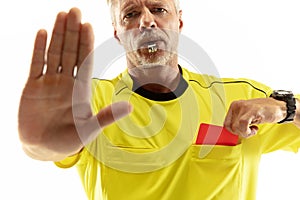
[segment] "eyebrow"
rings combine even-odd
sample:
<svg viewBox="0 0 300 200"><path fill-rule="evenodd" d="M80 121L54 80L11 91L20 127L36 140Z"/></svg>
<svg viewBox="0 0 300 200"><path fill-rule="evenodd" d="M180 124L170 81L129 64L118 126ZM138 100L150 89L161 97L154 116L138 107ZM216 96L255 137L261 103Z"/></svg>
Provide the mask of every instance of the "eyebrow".
<svg viewBox="0 0 300 200"><path fill-rule="evenodd" d="M138 7L139 6L135 4L137 3L131 3L133 2L129 1L128 2L122 5L120 11L121 9L121 13L122 12L134 9Z"/></svg>
<svg viewBox="0 0 300 200"><path fill-rule="evenodd" d="M170 6L167 2L163 2L160 0L153 0L149 2L147 2L148 6L155 7L161 7L169 9L170 7Z"/></svg>
<svg viewBox="0 0 300 200"><path fill-rule="evenodd" d="M132 1L127 1L126 3L121 6L121 12L122 12L135 9L136 8L140 6L135 3L132 3ZM165 7L169 8L169 5L165 2L161 2L161 0L151 0L153 1L148 1L147 3L148 5L146 6L157 7Z"/></svg>

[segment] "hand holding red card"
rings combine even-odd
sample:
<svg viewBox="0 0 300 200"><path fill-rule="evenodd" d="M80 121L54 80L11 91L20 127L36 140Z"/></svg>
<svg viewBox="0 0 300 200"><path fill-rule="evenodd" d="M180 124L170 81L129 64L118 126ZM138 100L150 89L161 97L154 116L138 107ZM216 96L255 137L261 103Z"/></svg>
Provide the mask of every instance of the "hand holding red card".
<svg viewBox="0 0 300 200"><path fill-rule="evenodd" d="M238 141L238 135L236 135L230 132L226 129L224 127L215 125L202 123L200 126L197 137L196 144L218 145L234 146L237 145Z"/></svg>

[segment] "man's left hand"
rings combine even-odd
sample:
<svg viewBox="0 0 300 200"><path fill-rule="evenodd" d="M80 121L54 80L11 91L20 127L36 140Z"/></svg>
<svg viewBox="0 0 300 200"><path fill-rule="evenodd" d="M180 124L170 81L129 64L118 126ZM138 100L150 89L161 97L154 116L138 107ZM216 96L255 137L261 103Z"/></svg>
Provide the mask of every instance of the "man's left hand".
<svg viewBox="0 0 300 200"><path fill-rule="evenodd" d="M286 115L286 102L276 100L272 98L256 98L258 99L245 100L241 100L232 102L229 109L224 122L224 127L233 133L245 138L252 136L256 134L258 130L257 124L270 123L276 123L282 120Z"/></svg>

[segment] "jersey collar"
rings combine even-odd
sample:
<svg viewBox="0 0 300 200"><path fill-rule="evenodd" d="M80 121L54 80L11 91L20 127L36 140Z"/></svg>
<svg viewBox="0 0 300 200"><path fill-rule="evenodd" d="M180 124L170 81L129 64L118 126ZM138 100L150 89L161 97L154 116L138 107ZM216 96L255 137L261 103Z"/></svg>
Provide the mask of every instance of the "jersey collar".
<svg viewBox="0 0 300 200"><path fill-rule="evenodd" d="M128 72L128 70L124 71L121 78L122 81L127 87L129 89L133 92L148 99L156 101L169 101L180 97L186 90L188 86L187 80L185 76L188 73L184 73L184 72L180 65L178 65L180 73L180 81L177 87L173 92L165 93L156 93L137 86L137 85L131 77Z"/></svg>

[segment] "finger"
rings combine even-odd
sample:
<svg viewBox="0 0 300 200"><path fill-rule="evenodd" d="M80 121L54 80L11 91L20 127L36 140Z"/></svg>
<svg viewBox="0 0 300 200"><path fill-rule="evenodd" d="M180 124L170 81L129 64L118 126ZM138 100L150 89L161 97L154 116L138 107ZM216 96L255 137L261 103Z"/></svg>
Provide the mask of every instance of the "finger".
<svg viewBox="0 0 300 200"><path fill-rule="evenodd" d="M73 76L73 70L77 62L78 52L78 47L80 34L81 24L81 14L80 10L76 8L72 8L68 14L67 18L65 34L64 39L63 49L62 56L62 73L64 74Z"/></svg>
<svg viewBox="0 0 300 200"><path fill-rule="evenodd" d="M249 127L250 131L250 135L249 133L248 137L253 136L257 134L259 128L257 127L259 126L253 125L252 125Z"/></svg>
<svg viewBox="0 0 300 200"><path fill-rule="evenodd" d="M101 129L108 125L129 114L132 110L132 106L127 102L118 102L106 107L99 112L95 117L89 118L91 119L85 122L83 124L81 120L82 118L81 117L77 118L78 117L74 118L76 125L77 131L81 140L82 144L85 145L89 144L92 141L99 135Z"/></svg>
<svg viewBox="0 0 300 200"><path fill-rule="evenodd" d="M42 75L45 62L45 52L47 40L47 32L44 30L39 30L36 36L33 53L30 70L29 77L30 78L37 78L41 76Z"/></svg>
<svg viewBox="0 0 300 200"><path fill-rule="evenodd" d="M61 60L62 48L64 39L65 27L67 13L62 12L57 15L57 16L55 24L53 29L52 36L49 47L47 57L47 74L56 74L58 70L58 68L61 64Z"/></svg>
<svg viewBox="0 0 300 200"><path fill-rule="evenodd" d="M231 105L229 110L225 118L224 123L224 127L229 131L236 135L239 135L243 137L247 137L247 136L250 132L250 130L248 126L249 124L249 122L245 116L240 116L239 113L236 108L235 105Z"/></svg>
<svg viewBox="0 0 300 200"><path fill-rule="evenodd" d="M228 111L224 121L224 125L223 126L229 131L235 134L232 129L232 123L233 111L232 106L231 106Z"/></svg>
<svg viewBox="0 0 300 200"><path fill-rule="evenodd" d="M249 128L250 126L251 119L248 118L250 117L244 116L239 117L241 118L237 118L233 121L232 126L232 131L237 134L245 138L249 136L251 133L251 129Z"/></svg>
<svg viewBox="0 0 300 200"><path fill-rule="evenodd" d="M81 30L80 37L79 52L77 65L78 69L78 78L83 81L88 81L91 79L91 75L93 66L93 53L92 53L94 46L94 39L93 30L91 25L87 23L88 24L83 24Z"/></svg>
<svg viewBox="0 0 300 200"><path fill-rule="evenodd" d="M97 114L97 118L101 128L103 128L108 125L126 116L131 112L132 112L132 105L127 102L117 102L103 109Z"/></svg>

